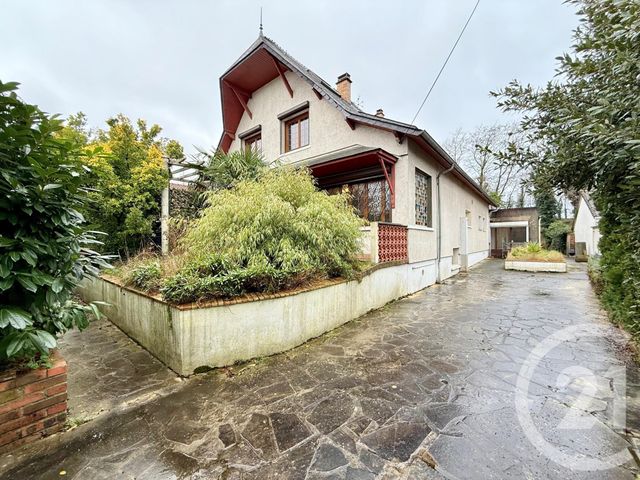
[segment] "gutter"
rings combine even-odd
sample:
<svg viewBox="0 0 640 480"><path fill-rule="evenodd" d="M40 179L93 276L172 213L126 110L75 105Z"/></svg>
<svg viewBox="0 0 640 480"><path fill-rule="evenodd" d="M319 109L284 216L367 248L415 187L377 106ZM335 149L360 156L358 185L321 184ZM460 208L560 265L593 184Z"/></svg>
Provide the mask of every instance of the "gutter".
<svg viewBox="0 0 640 480"><path fill-rule="evenodd" d="M442 234L442 222L441 204L440 183L440 179L441 175L445 175L449 173L454 169L456 164L452 163L450 167L445 170L439 172L436 177L436 186L437 208L437 228L438 226L437 235L437 247L436 270L436 283L442 283L440 267L441 256Z"/></svg>

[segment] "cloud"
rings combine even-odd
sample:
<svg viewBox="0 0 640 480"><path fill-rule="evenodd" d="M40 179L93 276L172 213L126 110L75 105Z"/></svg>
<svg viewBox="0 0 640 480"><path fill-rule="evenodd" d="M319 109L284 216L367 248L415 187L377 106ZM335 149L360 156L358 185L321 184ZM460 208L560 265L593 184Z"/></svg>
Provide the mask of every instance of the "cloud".
<svg viewBox="0 0 640 480"><path fill-rule="evenodd" d="M165 135L180 141L188 152L196 151L192 146L210 147L217 144L221 131L221 122L218 77L255 39L258 33L259 11L263 5L265 33L312 70L331 83L346 70L352 75L354 97L360 96L369 112L382 107L388 117L410 122L475 2L470 0L456 2L428 1L318 1L314 2L272 1L105 1L79 2L67 0L52 2L26 0L3 4L3 15L11 20L0 31L0 72L3 81L13 80L22 82L21 95L47 111L67 114L83 110L93 126L104 126L104 120L120 112L162 125ZM541 85L554 76L554 58L569 48L572 29L578 24L572 7L557 1L516 2L509 0L482 1L460 44L416 122L442 142L457 127L469 128L504 120L488 93L515 78Z"/></svg>

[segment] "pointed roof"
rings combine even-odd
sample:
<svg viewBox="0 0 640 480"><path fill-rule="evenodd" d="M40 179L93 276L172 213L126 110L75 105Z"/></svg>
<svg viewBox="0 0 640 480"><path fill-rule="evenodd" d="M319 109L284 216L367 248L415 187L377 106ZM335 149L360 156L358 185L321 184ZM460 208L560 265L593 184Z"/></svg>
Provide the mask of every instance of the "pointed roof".
<svg viewBox="0 0 640 480"><path fill-rule="evenodd" d="M251 46L220 76L220 83L223 117L223 133L217 148L227 152L235 136L237 128L251 93L281 75L289 89L284 72L288 70L297 75L309 84L319 98L325 99L338 109L353 129L358 123L393 132L400 142L408 136L445 168L451 168L455 176L474 190L491 205L497 206L491 198L448 154L426 131L413 125L364 112L353 103L342 98L338 92L327 82L290 55L271 39L261 34Z"/></svg>

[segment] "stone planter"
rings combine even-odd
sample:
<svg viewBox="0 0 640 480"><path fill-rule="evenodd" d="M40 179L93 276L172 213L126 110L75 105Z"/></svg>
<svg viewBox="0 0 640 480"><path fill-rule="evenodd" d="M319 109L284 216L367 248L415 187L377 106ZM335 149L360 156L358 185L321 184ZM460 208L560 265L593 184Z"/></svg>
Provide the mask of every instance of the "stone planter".
<svg viewBox="0 0 640 480"><path fill-rule="evenodd" d="M283 292L271 295L252 294L236 299L178 306L122 285L114 278L89 279L82 284L78 292L85 301L102 300L110 305L103 310L107 317L123 331L178 374L187 376L205 367L220 367L257 357L270 355L288 350L360 316L389 302L420 290L435 282L435 268L432 261L412 264L379 264L357 280L344 280L328 281L321 285L291 292Z"/></svg>
<svg viewBox="0 0 640 480"><path fill-rule="evenodd" d="M66 421L67 403L67 363L57 352L52 355L53 367L26 371L6 370L0 372L0 452L4 452L59 431L63 429Z"/></svg>
<svg viewBox="0 0 640 480"><path fill-rule="evenodd" d="M548 272L565 273L567 270L567 264L564 262L543 262L521 261L515 261L505 260L505 270L512 270L532 272Z"/></svg>

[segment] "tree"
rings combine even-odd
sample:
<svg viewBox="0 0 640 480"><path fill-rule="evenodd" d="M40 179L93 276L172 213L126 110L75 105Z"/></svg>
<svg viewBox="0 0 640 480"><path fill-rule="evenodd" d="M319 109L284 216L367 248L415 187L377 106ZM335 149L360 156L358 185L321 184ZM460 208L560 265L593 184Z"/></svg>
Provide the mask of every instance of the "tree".
<svg viewBox="0 0 640 480"><path fill-rule="evenodd" d="M571 228L567 221L556 219L548 225L544 231L544 235L547 243L550 249L560 251L562 252L566 250L566 236L571 230Z"/></svg>
<svg viewBox="0 0 640 480"><path fill-rule="evenodd" d="M168 181L168 175L164 157L181 159L184 155L181 145L177 142L160 137L162 128L154 123L150 128L144 120L138 120L135 125L122 113L106 121L108 129L95 132L86 129L86 120L83 113L68 118L66 126L61 135L93 152L85 157L84 162L91 169L86 178L92 190L90 194L91 201L84 211L88 221L95 230L106 232L104 250L127 257L152 244L158 235L160 210L160 196Z"/></svg>
<svg viewBox="0 0 640 480"><path fill-rule="evenodd" d="M602 267L604 281L603 300L615 319L625 323L634 334L640 334L640 185L640 22L640 3L634 0L570 0L577 8L582 23L575 31L572 51L558 58L558 76L544 87L537 88L515 81L495 94L502 110L519 112L524 115L520 127L527 132L528 141L541 147L535 151L528 148L512 148L517 154L512 157L517 164L533 168L558 190L569 191L589 190L601 215L600 220Z"/></svg>
<svg viewBox="0 0 640 480"><path fill-rule="evenodd" d="M207 166L202 170L202 179L206 184L207 188L215 190L229 188L240 181L247 180L256 180L267 168L261 153L253 149L244 149L244 150L227 153L220 151L213 153L201 151L200 156L204 161Z"/></svg>
<svg viewBox="0 0 640 480"><path fill-rule="evenodd" d="M35 106L23 102L17 95L17 83L0 83L0 364L22 361L34 366L46 360L50 350L56 346L56 336L73 327L84 328L88 323L87 312L96 309L75 302L72 295L75 288L85 275L97 275L99 267L106 266L105 259L91 249L99 242L87 230L81 212L89 199L84 183L82 158L84 154L76 141L66 140L60 135L63 128L61 121L46 115Z"/></svg>
<svg viewBox="0 0 640 480"><path fill-rule="evenodd" d="M469 132L458 129L445 143L445 148L455 161L473 176L480 186L492 196L501 206L508 207L515 205L518 193L523 193L522 187L528 178L527 169L512 162L505 161L498 152L504 151L509 143L519 144L523 136L519 131L517 125L508 125L480 126Z"/></svg>

